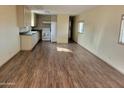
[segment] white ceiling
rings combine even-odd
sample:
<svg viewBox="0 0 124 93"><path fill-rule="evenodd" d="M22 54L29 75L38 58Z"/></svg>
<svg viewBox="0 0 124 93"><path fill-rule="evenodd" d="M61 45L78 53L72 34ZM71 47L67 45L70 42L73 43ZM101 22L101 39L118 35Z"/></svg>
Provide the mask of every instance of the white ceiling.
<svg viewBox="0 0 124 93"><path fill-rule="evenodd" d="M40 14L50 14L48 15L52 14L50 15L55 14L66 14L73 15L77 15L85 11L93 8L97 6L95 5L29 5L28 7L34 12Z"/></svg>

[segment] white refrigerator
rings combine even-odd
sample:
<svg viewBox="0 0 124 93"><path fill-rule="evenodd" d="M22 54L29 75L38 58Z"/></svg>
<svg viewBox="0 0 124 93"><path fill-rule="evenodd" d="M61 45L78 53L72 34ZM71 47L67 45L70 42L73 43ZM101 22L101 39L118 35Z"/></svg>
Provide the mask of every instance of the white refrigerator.
<svg viewBox="0 0 124 93"><path fill-rule="evenodd" d="M51 23L51 42L57 42L57 23L53 21Z"/></svg>

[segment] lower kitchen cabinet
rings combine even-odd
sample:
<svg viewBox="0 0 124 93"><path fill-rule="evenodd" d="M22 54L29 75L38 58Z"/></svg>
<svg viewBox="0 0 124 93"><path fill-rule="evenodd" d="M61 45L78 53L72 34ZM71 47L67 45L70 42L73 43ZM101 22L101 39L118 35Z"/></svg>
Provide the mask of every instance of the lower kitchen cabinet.
<svg viewBox="0 0 124 93"><path fill-rule="evenodd" d="M35 31L31 31L33 32L29 32L25 34L21 34L20 37L21 45L20 43L21 47L21 50L31 50L34 48L32 47L36 47L35 46L38 42L40 40L40 36L39 32Z"/></svg>

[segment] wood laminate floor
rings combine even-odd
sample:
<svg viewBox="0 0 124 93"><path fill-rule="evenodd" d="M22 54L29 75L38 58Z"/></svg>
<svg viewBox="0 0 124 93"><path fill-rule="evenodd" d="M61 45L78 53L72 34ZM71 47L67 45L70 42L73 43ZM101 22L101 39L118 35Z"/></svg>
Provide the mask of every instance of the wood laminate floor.
<svg viewBox="0 0 124 93"><path fill-rule="evenodd" d="M40 42L34 49L33 51L27 52L20 52L14 57L4 65L0 68L0 87L27 87L36 87L34 88L41 87L45 88L44 87L50 88L57 87L57 88L62 87L60 88L67 87L82 87L80 88L87 87L124 87L124 75L123 75L110 66L93 55L78 45L74 43L68 44L54 44L47 42L43 42L45 43Z"/></svg>

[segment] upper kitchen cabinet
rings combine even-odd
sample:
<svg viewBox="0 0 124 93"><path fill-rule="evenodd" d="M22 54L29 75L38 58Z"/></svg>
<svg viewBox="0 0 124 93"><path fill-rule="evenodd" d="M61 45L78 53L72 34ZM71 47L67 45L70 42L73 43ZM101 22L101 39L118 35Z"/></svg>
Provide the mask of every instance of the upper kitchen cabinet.
<svg viewBox="0 0 124 93"><path fill-rule="evenodd" d="M36 14L32 12L31 15L31 26L36 26Z"/></svg>
<svg viewBox="0 0 124 93"><path fill-rule="evenodd" d="M16 5L17 13L17 23L19 27L22 27L31 26L31 10L27 7L23 5L18 5L17 7Z"/></svg>

